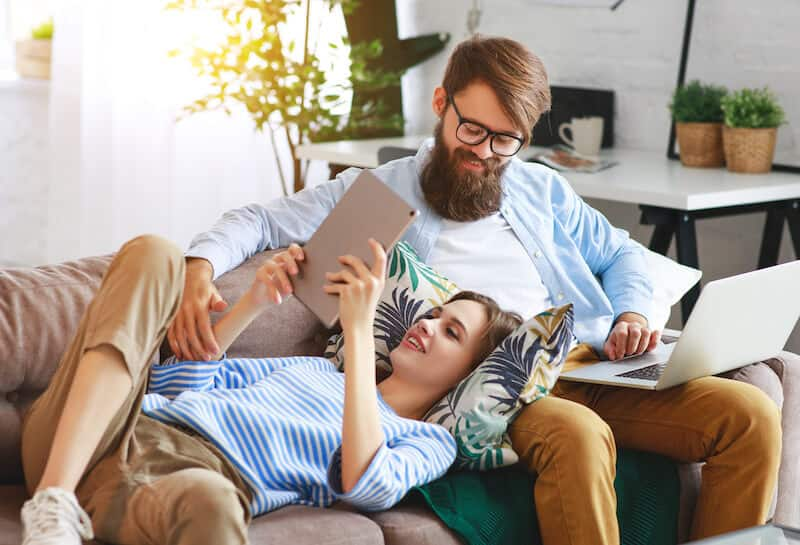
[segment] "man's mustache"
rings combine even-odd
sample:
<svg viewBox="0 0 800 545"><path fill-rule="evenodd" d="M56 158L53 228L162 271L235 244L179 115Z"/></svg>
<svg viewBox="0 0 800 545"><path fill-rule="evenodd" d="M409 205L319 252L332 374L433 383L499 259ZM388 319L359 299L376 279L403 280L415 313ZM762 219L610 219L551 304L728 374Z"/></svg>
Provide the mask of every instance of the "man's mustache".
<svg viewBox="0 0 800 545"><path fill-rule="evenodd" d="M473 152L463 148L456 148L454 151L454 157L457 161L462 159L479 163L487 169L487 170L492 171L499 165L499 161L496 157L491 157L487 159L482 159Z"/></svg>

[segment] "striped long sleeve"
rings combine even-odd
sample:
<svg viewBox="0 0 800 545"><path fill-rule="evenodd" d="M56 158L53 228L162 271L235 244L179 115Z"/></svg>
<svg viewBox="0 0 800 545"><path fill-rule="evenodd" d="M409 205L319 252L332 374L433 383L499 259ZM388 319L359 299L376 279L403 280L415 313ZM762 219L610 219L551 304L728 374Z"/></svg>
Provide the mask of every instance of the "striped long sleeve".
<svg viewBox="0 0 800 545"><path fill-rule="evenodd" d="M387 509L402 498L411 487L428 482L446 473L455 456L455 441L443 427L400 417L378 396L378 405L385 441L354 488L346 494L342 493L340 456L344 399L344 377L328 359L314 357L235 359L212 362L167 362L152 368L149 392L144 399L142 409L145 414L160 421L192 428L217 446L232 463L252 492L252 511L255 516L291 503L325 507L339 499L365 510Z"/></svg>
<svg viewBox="0 0 800 545"><path fill-rule="evenodd" d="M148 393L155 393L171 399L183 391L204 391L216 389L225 389L242 388L262 380L275 370L307 361L307 358L295 358L223 359L216 361L177 361L173 355L161 363L151 367Z"/></svg>

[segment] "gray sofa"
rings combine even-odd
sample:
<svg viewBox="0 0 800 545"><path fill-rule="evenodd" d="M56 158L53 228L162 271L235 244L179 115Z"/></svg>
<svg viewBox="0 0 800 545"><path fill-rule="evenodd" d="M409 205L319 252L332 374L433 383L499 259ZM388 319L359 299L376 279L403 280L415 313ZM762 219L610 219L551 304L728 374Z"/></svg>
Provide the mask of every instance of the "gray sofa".
<svg viewBox="0 0 800 545"><path fill-rule="evenodd" d="M0 269L0 545L21 543L19 509L26 498L19 456L20 423L25 410L46 386L63 351L110 261L110 256L83 259L52 266L33 268ZM290 506L255 519L250 529L251 543L336 544L430 544L443 545L460 543L457 536L428 511L419 506L405 505L377 514L360 514L342 504L330 509ZM775 358L729 373L730 378L756 384L783 408L783 450L778 489L773 509L775 522L800 527L800 360L797 355L785 352ZM320 354L329 334L300 303L291 298L282 305L268 310L237 341L228 353L232 356ZM700 482L700 464L680 465L681 497L679 536L685 536ZM237 269L221 277L217 284L227 301L235 301L249 285L257 267L270 254L266 253L254 257Z"/></svg>

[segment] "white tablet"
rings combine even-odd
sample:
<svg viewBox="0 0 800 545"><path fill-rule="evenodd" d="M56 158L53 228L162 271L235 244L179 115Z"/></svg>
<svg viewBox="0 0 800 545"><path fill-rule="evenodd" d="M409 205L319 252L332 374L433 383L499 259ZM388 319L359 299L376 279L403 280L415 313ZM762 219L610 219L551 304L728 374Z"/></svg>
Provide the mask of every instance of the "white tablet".
<svg viewBox="0 0 800 545"><path fill-rule="evenodd" d="M337 272L345 266L337 260L339 256L350 254L361 258L369 268L373 265L373 254L368 242L369 237L377 240L388 252L416 218L418 212L368 170L363 170L304 247L305 261L299 263L299 274L290 278L293 284L294 295L314 313L327 328L332 328L338 319L339 302L338 295L326 293L322 288L327 282L325 276L326 272Z"/></svg>

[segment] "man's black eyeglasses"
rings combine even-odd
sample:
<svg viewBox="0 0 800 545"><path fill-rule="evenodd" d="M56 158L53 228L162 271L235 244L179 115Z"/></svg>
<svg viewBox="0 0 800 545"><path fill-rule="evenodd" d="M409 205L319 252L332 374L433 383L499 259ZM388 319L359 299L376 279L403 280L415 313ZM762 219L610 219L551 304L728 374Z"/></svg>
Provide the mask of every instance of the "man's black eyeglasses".
<svg viewBox="0 0 800 545"><path fill-rule="evenodd" d="M485 141L487 138L491 137L490 144L491 151L497 155L508 157L516 154L520 150L524 143L523 139L517 136L506 133L493 131L479 123L463 118L458 109L452 96L447 94L448 101L453 107L458 119L458 124L456 134L457 139L466 145L478 145Z"/></svg>

